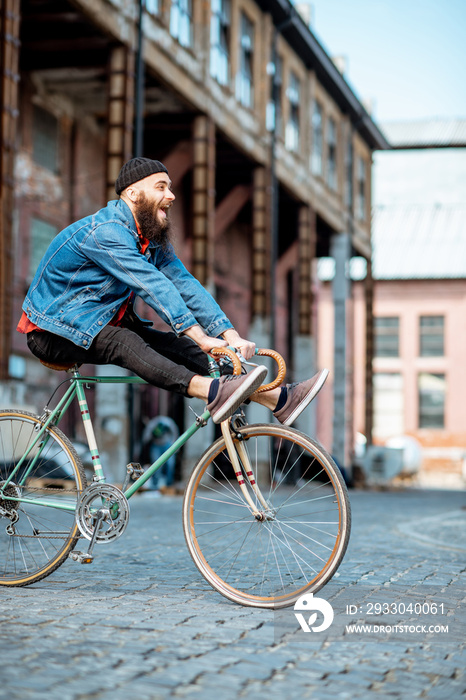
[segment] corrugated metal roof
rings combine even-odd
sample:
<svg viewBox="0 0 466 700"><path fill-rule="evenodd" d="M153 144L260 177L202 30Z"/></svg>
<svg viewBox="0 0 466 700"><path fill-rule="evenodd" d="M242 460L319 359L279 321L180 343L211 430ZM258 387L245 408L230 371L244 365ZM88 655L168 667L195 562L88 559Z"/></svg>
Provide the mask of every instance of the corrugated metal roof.
<svg viewBox="0 0 466 700"><path fill-rule="evenodd" d="M375 279L466 279L466 204L440 204L438 205L399 205L375 207L373 211L372 232L373 256L373 274Z"/></svg>
<svg viewBox="0 0 466 700"><path fill-rule="evenodd" d="M380 129L394 149L415 148L441 148L462 147L466 146L466 119L434 119L393 122L387 122L380 125Z"/></svg>

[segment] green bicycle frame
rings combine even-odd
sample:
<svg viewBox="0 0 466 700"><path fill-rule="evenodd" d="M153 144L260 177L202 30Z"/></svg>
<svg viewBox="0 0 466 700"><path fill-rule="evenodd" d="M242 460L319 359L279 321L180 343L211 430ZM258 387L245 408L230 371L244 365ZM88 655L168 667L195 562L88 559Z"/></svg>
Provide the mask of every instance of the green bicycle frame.
<svg viewBox="0 0 466 700"><path fill-rule="evenodd" d="M35 439L24 453L3 485L2 491L6 488L36 445L43 439L43 445L35 456L18 485L19 487L24 483L45 446L47 436L46 432L49 426L57 426L73 400L77 397L94 468L94 482L106 482L85 394L85 386L92 384L146 384L146 381L136 376L81 376L77 370L73 370L73 375L68 389L52 411L46 411L44 419ZM195 422L129 487L125 490L124 494L128 500L175 453L201 428L205 426L210 417L210 413L207 409L202 415L198 416ZM76 510L76 504L68 504L64 502L30 498L19 498L12 496L8 496L3 493L2 498L6 500L17 501L42 506L72 511ZM211 373L214 377L218 373L216 369L212 369Z"/></svg>

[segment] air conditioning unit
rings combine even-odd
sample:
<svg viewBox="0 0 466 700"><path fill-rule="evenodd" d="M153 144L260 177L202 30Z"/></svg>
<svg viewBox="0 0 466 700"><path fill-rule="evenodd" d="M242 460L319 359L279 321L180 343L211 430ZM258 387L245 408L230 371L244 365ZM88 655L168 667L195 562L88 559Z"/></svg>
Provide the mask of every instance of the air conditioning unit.
<svg viewBox="0 0 466 700"><path fill-rule="evenodd" d="M364 472L369 485L385 484L403 471L403 457L404 449L372 445L369 445L366 450L362 462Z"/></svg>

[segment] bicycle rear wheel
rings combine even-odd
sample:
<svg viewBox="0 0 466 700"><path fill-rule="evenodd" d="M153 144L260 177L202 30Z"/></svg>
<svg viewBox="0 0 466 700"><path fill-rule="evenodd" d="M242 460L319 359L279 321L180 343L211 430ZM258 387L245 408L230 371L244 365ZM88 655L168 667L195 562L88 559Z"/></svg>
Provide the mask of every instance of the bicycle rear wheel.
<svg viewBox="0 0 466 700"><path fill-rule="evenodd" d="M296 430L276 425L259 424L244 427L233 434L235 446L240 455L243 472L248 461L265 504L260 499L244 473L243 477L255 507L254 512L245 499L232 468L223 437L216 441L200 458L187 485L183 508L183 526L189 550L198 569L214 588L232 601L243 605L278 609L291 605L303 594L318 591L335 573L345 553L349 538L351 518L349 501L345 484L335 463L319 444Z"/></svg>
<svg viewBox="0 0 466 700"><path fill-rule="evenodd" d="M68 438L57 427L49 427L42 436L20 468L14 471L21 457L35 440L42 425L38 417L24 411L0 410L0 521L0 582L2 586L22 586L36 582L52 573L67 557L80 535L75 519L76 504L81 491L86 485L85 473L79 458Z"/></svg>

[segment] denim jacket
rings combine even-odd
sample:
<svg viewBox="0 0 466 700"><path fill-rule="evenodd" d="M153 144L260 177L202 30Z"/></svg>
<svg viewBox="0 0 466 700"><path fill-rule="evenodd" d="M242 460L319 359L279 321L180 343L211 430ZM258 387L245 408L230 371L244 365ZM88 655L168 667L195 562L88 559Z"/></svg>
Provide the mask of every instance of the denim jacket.
<svg viewBox="0 0 466 700"><path fill-rule="evenodd" d="M112 201L95 214L80 220L67 227L54 238L40 264L23 304L23 308L29 320L41 328L69 339L77 345L87 348L98 333L112 318L132 291L146 302L178 335L197 323L211 336L219 335L233 326L213 298L189 272L175 254L172 247L165 252L158 245L151 243L145 254L141 253L138 233L131 210L123 200Z"/></svg>

